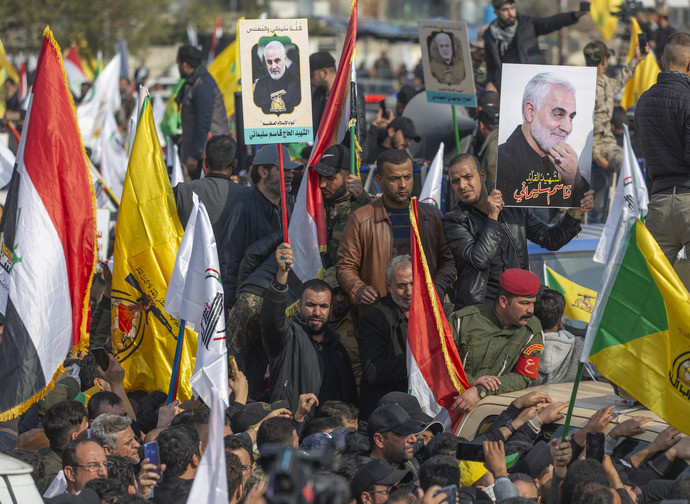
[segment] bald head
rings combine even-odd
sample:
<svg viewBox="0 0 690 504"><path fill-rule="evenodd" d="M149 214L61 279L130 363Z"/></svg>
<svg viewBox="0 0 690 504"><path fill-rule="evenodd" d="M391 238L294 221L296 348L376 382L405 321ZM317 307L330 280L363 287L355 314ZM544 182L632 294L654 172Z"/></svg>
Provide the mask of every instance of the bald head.
<svg viewBox="0 0 690 504"><path fill-rule="evenodd" d="M690 34L686 33L677 33L670 36L667 40L662 59L663 64L666 71L676 71L690 75Z"/></svg>

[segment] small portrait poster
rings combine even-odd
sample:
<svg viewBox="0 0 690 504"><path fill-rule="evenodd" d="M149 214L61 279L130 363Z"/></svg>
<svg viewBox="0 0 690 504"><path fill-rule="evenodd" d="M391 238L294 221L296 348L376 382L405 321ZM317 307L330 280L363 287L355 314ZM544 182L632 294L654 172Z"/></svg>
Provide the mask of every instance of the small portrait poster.
<svg viewBox="0 0 690 504"><path fill-rule="evenodd" d="M313 142L313 128L312 124L307 19L264 20L239 20L240 61L242 80L242 97L245 144L256 144L304 142Z"/></svg>
<svg viewBox="0 0 690 504"><path fill-rule="evenodd" d="M463 106L476 107L476 98L472 65L466 24L462 22L457 22L434 20L418 20L418 28L427 100L431 102Z"/></svg>
<svg viewBox="0 0 690 504"><path fill-rule="evenodd" d="M596 68L568 66L504 64L502 68L502 79L496 176L496 188L500 190L505 206L577 208L589 187L592 153L593 117L596 83Z"/></svg>

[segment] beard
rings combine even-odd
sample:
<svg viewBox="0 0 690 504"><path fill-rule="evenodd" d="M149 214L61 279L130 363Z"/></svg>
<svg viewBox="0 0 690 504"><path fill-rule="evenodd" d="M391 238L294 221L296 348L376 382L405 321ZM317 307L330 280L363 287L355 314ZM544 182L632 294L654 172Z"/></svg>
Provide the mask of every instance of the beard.
<svg viewBox="0 0 690 504"><path fill-rule="evenodd" d="M286 67L284 65L282 68L278 68L272 71L271 72L270 68L268 72L270 77L274 80L279 80L284 75Z"/></svg>
<svg viewBox="0 0 690 504"><path fill-rule="evenodd" d="M552 133L559 130L550 130L543 126L536 116L534 120L531 124L530 129L531 134L543 152L546 153L557 144L567 139L567 135L561 135L556 138L552 137Z"/></svg>
<svg viewBox="0 0 690 504"><path fill-rule="evenodd" d="M326 323L325 319L320 318L312 318L308 319L307 323L308 331L310 335L314 335L323 334Z"/></svg>

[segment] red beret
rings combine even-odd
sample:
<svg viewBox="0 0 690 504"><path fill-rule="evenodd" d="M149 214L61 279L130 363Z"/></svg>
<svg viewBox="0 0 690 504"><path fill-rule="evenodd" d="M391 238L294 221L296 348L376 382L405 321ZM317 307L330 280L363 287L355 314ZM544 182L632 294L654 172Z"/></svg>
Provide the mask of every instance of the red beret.
<svg viewBox="0 0 690 504"><path fill-rule="evenodd" d="M511 268L503 272L499 279L500 286L506 291L517 296L531 297L536 296L540 286L540 282L537 276L531 272L520 268Z"/></svg>

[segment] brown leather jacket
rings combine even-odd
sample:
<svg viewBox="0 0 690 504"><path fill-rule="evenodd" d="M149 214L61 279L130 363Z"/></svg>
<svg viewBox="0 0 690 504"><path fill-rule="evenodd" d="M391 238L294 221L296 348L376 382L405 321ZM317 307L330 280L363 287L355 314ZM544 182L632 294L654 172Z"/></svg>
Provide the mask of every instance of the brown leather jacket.
<svg viewBox="0 0 690 504"><path fill-rule="evenodd" d="M356 303L358 291L366 285L376 288L382 297L388 293L386 281L386 268L393 255L393 239L392 226L381 197L379 199L356 210L350 215L339 244L336 277L339 284L349 295L351 300ZM431 205L420 203L418 207L419 213L419 222L422 244L432 278L438 294L441 300L452 285L457 274L452 254L444 238L441 221L442 216L439 210Z"/></svg>

